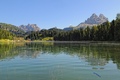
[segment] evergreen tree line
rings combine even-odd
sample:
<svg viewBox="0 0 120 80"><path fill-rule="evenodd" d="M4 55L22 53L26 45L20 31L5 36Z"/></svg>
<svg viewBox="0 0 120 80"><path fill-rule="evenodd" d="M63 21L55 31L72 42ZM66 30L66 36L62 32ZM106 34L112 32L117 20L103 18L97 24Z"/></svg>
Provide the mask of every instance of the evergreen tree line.
<svg viewBox="0 0 120 80"><path fill-rule="evenodd" d="M55 41L120 41L120 19L115 19L117 20L112 20L114 21L110 22L109 21L97 26L90 27L84 28L86 29L81 28L76 30L66 31L64 31L60 29L54 28L47 30L42 30L38 32L32 32L24 38L26 39L37 40L41 40L42 38L49 37L53 37Z"/></svg>
<svg viewBox="0 0 120 80"><path fill-rule="evenodd" d="M76 30L65 32L60 32L59 34L55 35L54 40L57 41L120 41L120 19L116 19L116 20L111 21L113 22L106 22L100 25L91 27L92 28L88 27L84 29L80 28L82 29Z"/></svg>
<svg viewBox="0 0 120 80"><path fill-rule="evenodd" d="M15 35L8 31L0 29L0 39L8 39L13 40L15 36Z"/></svg>
<svg viewBox="0 0 120 80"><path fill-rule="evenodd" d="M31 40L42 40L43 38L50 37L55 37L56 34L58 34L58 32L63 32L63 30L55 28L53 28L46 30L47 29L40 30L42 31L33 32L29 32L25 38L26 40L30 39Z"/></svg>

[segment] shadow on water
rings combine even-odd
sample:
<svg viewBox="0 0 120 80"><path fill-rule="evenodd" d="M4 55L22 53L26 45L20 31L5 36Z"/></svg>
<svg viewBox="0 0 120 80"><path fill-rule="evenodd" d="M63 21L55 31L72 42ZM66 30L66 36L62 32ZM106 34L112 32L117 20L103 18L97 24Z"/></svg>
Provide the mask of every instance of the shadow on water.
<svg viewBox="0 0 120 80"><path fill-rule="evenodd" d="M21 58L38 58L36 57L42 55L40 54L45 54L58 55L62 53L66 54L67 55L76 56L82 59L83 59L90 64L90 65L95 66L99 65L102 66L106 65L109 61L113 61L114 64L116 64L118 69L120 69L120 46L118 45L110 45L106 44L108 45L100 44L86 44L70 43L55 43L47 42L49 43L45 42L44 43L40 42L42 43L26 43L21 45L9 44L0 44L0 61L5 60L9 60L15 58L17 56L19 56ZM94 67L93 69L95 69Z"/></svg>

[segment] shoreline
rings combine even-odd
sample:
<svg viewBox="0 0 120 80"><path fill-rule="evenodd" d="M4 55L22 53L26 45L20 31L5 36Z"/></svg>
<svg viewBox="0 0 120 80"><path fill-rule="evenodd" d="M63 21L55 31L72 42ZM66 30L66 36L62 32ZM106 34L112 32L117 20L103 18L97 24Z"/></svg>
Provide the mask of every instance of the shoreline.
<svg viewBox="0 0 120 80"><path fill-rule="evenodd" d="M28 42L48 42L61 43L120 43L119 41L25 41Z"/></svg>
<svg viewBox="0 0 120 80"><path fill-rule="evenodd" d="M74 43L87 44L119 44L120 46L120 41L42 41L38 40L34 41L22 40L24 41L18 40L12 40L6 39L2 39L1 38L0 43L35 43L42 42L46 42L59 43Z"/></svg>
<svg viewBox="0 0 120 80"><path fill-rule="evenodd" d="M58 44L56 43L61 44L90 44L93 45L91 44L96 45L94 44L98 45L96 44L101 45L120 45L120 42L116 41L30 41L25 43L54 43Z"/></svg>

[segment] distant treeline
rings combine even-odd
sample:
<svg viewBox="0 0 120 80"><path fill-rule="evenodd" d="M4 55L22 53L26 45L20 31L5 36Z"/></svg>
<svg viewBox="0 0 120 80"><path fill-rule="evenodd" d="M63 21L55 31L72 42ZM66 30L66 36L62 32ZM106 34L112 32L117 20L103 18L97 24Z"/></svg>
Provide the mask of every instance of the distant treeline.
<svg viewBox="0 0 120 80"><path fill-rule="evenodd" d="M47 30L42 30L39 32L31 32L25 39L37 40L41 40L42 38L49 37L54 37L52 38L56 41L120 41L120 19L116 19L116 20L111 21L113 22L106 22L100 25L91 27L92 28L88 27L84 29L82 28L76 30L66 31L64 31L60 29L54 28Z"/></svg>
<svg viewBox="0 0 120 80"><path fill-rule="evenodd" d="M40 31L34 32L29 32L29 35L25 37L26 40L30 39L31 40L42 40L43 38L50 37L55 37L57 34L65 32L61 29L53 28L50 29L47 29L49 30L44 29Z"/></svg>
<svg viewBox="0 0 120 80"><path fill-rule="evenodd" d="M111 40L109 41L114 40L120 40L117 36L120 36L117 30L119 29L119 26L115 24L119 24L120 22L120 21L112 21L111 23L107 22L101 25L90 27L92 28L88 27L84 29L82 28L81 28L78 30L74 30L66 32L59 33L59 34L54 37L54 40L57 41L107 41Z"/></svg>
<svg viewBox="0 0 120 80"><path fill-rule="evenodd" d="M52 41L50 40L59 41L120 41L120 19L115 19L117 20L114 20L110 22L109 21L97 26L89 27L89 26L86 28L82 28L74 30L69 31L65 31L61 29L54 28L48 29L49 30L44 29L40 31L34 32L35 31L31 32L28 32L26 33L12 25L8 24L0 23L0 39L13 39L15 37L21 37L27 40L48 40Z"/></svg>

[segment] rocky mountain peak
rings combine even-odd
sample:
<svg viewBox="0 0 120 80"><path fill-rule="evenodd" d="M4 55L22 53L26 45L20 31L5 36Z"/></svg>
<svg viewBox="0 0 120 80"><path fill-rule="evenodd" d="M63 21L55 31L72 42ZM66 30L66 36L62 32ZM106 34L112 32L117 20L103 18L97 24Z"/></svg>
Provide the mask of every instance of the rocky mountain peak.
<svg viewBox="0 0 120 80"><path fill-rule="evenodd" d="M102 21L103 19L103 23L104 22L108 21L108 17L107 19L103 14L100 14L99 17Z"/></svg>
<svg viewBox="0 0 120 80"><path fill-rule="evenodd" d="M101 24L109 20L102 14L101 13L98 17L95 13L93 14L91 14L93 15L84 22L86 24Z"/></svg>
<svg viewBox="0 0 120 80"><path fill-rule="evenodd" d="M68 27L63 29L68 31L69 30L79 29L82 28L86 28L87 26L91 27L96 26L100 24L104 24L103 23L108 21L108 17L107 19L103 14L100 14L99 16L94 13L86 20L85 21L85 22L80 23L78 26L74 27Z"/></svg>
<svg viewBox="0 0 120 80"><path fill-rule="evenodd" d="M94 12L90 18L98 18L98 17Z"/></svg>
<svg viewBox="0 0 120 80"><path fill-rule="evenodd" d="M40 28L35 24L30 24L26 25L22 25L18 27L26 32L33 31L40 31Z"/></svg>
<svg viewBox="0 0 120 80"><path fill-rule="evenodd" d="M91 15L89 19L88 17L87 21L86 19L85 22L79 24L76 28L77 29L82 28L86 28L88 25L90 27L95 26L100 24L104 24L103 23L108 21L108 17L107 19L103 14L100 14L99 16L94 13L94 14Z"/></svg>
<svg viewBox="0 0 120 80"><path fill-rule="evenodd" d="M105 17L102 13L101 15L100 13L99 18L101 18Z"/></svg>

